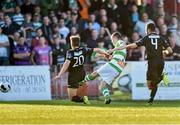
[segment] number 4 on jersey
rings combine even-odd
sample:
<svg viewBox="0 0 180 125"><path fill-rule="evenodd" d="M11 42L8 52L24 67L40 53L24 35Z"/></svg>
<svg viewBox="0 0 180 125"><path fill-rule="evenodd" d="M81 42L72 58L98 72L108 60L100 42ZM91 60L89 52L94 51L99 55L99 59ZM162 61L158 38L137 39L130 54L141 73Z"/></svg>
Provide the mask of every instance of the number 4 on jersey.
<svg viewBox="0 0 180 125"><path fill-rule="evenodd" d="M154 45L156 50L158 49L158 38L161 38L157 35L153 35L148 37L151 39L151 44Z"/></svg>

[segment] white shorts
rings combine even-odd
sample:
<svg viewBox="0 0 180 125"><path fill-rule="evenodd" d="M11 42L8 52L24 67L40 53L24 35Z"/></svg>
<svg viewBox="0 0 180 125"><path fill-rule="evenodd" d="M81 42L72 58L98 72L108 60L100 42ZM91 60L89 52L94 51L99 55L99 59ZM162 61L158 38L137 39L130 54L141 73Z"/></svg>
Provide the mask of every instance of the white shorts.
<svg viewBox="0 0 180 125"><path fill-rule="evenodd" d="M106 64L100 67L97 71L98 75L99 74L103 81L110 85L112 84L112 83L116 78L117 77L119 76L119 72L114 69L109 63L106 63Z"/></svg>

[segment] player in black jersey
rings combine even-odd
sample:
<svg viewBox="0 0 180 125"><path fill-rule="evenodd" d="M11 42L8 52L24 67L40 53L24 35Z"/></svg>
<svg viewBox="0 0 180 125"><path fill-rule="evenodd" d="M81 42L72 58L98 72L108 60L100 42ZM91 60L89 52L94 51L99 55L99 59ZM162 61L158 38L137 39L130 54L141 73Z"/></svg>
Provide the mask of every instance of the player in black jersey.
<svg viewBox="0 0 180 125"><path fill-rule="evenodd" d="M148 87L151 91L150 96L150 100L149 98L148 104L152 104L157 91L158 86L157 86L160 82L163 78L163 80L166 86L168 83L168 79L167 74L163 73L162 74L164 67L164 55L171 55L173 52L168 42L161 36L155 32L155 24L151 23L150 23L146 25L146 30L147 34L146 36L135 43L130 44L123 47L114 49L115 50L110 50L109 53L111 53L116 50L120 50L125 48L129 48L131 49L136 48L141 46L145 46L146 50L148 63L147 78L147 83Z"/></svg>
<svg viewBox="0 0 180 125"><path fill-rule="evenodd" d="M84 65L86 56L90 55L94 52L100 53L100 54L108 56L109 54L106 52L98 48L93 48L95 49L84 47L80 47L80 37L78 36L72 36L70 37L71 47L73 49L68 50L67 53L65 63L64 63L62 68L58 75L52 80L54 80L58 79L63 74L67 71L69 72L68 79L68 92L69 98L71 101L78 102L83 102L87 104L89 104L89 102L87 96L81 97L77 95L77 91L79 87L79 82L83 80L85 76L85 73L83 65Z"/></svg>

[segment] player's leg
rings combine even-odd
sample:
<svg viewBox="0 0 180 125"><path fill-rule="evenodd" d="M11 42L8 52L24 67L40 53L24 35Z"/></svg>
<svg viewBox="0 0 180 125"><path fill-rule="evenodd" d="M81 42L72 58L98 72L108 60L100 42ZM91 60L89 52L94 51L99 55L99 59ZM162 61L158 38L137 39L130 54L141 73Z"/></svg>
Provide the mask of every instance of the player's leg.
<svg viewBox="0 0 180 125"><path fill-rule="evenodd" d="M68 90L67 88L69 99L74 102L84 102L83 96L78 96L77 93L79 86L78 82L70 77L68 79Z"/></svg>
<svg viewBox="0 0 180 125"><path fill-rule="evenodd" d="M148 103L149 104L151 105L153 103L155 95L156 95L158 87L157 84L158 86L158 82L159 78L158 80L157 64L152 61L153 62L148 62L148 66L147 77L147 84L150 91L151 89L150 97Z"/></svg>
<svg viewBox="0 0 180 125"><path fill-rule="evenodd" d="M106 104L110 104L111 102L110 92L107 86L107 83L105 82L101 82L99 88L101 92L105 98L104 104L105 103Z"/></svg>
<svg viewBox="0 0 180 125"><path fill-rule="evenodd" d="M81 85L82 85L89 81L91 81L98 77L99 76L97 72L97 71L92 72L94 73L88 74L86 75L84 79L85 80L83 80L78 84Z"/></svg>
<svg viewBox="0 0 180 125"><path fill-rule="evenodd" d="M88 95L88 85L86 84L81 85L83 86L79 86L79 88L77 90L77 96L82 97L83 97L83 102L86 104L90 104L90 102L87 95Z"/></svg>
<svg viewBox="0 0 180 125"><path fill-rule="evenodd" d="M81 97L86 96L88 95L87 88L88 90L88 85L86 83L81 86L80 85L78 89L77 90L77 95L79 96L83 96Z"/></svg>
<svg viewBox="0 0 180 125"><path fill-rule="evenodd" d="M77 88L68 88L67 90L69 99L74 102L83 102L83 98L77 95Z"/></svg>
<svg viewBox="0 0 180 125"><path fill-rule="evenodd" d="M110 104L111 102L110 94L109 90L107 86L109 85L110 86L114 80L120 73L121 72L119 72L113 68L110 64L106 63L106 64L101 67L101 68L97 70L98 75L100 76L103 82L100 84L100 89L105 98L105 104Z"/></svg>

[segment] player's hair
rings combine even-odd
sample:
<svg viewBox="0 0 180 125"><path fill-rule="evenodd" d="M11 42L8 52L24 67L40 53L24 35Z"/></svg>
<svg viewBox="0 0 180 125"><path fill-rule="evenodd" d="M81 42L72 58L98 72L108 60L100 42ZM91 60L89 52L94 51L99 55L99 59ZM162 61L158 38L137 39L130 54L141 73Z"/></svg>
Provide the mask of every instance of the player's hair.
<svg viewBox="0 0 180 125"><path fill-rule="evenodd" d="M115 32L110 36L113 37L118 37L116 38L121 39L121 36L120 32Z"/></svg>
<svg viewBox="0 0 180 125"><path fill-rule="evenodd" d="M73 47L79 47L80 43L80 36L78 35L72 35L74 36L70 36L70 40L72 44Z"/></svg>
<svg viewBox="0 0 180 125"><path fill-rule="evenodd" d="M155 31L156 29L156 27L154 23L148 23L147 25L147 29L152 30L150 31Z"/></svg>

